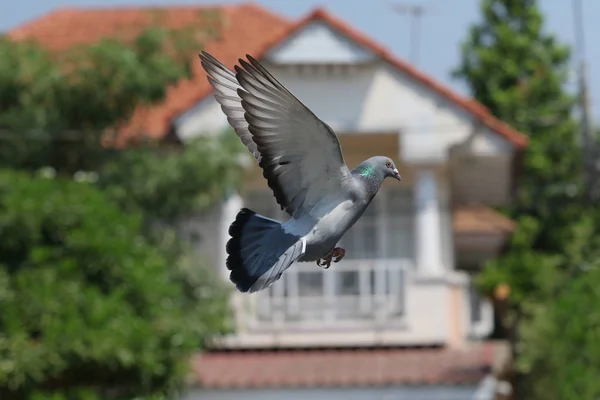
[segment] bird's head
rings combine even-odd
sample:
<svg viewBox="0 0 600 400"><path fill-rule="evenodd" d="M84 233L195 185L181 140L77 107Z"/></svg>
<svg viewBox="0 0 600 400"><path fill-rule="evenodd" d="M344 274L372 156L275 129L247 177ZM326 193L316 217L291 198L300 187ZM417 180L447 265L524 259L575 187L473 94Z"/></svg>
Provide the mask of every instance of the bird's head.
<svg viewBox="0 0 600 400"><path fill-rule="evenodd" d="M388 157L381 156L377 156L372 158L376 163L379 169L383 171L385 178L391 177L400 181L402 180L398 170L393 160Z"/></svg>
<svg viewBox="0 0 600 400"><path fill-rule="evenodd" d="M380 185L384 179L391 176L401 182L401 177L394 163L390 158L382 156L374 156L364 161L353 170L353 173L370 181L378 182Z"/></svg>

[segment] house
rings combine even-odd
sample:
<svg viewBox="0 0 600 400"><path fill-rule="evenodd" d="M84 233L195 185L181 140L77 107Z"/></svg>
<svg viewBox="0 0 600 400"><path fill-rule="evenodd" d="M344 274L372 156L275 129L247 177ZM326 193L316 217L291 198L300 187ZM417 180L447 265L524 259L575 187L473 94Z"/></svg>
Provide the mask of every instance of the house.
<svg viewBox="0 0 600 400"><path fill-rule="evenodd" d="M346 161L351 168L372 154L392 156L403 177L402 183L387 181L364 216L341 241L347 251L345 259L326 271L309 262L296 265L268 290L251 295L236 293L231 300L236 312L237 332L219 341L215 351L194 359L195 383L204 388L188 392L187 399L236 399L305 398L307 394L325 399L401 398L406 399L491 399L494 383L489 373L500 347L485 340L493 328L493 306L474 292L471 278L489 258L497 256L514 228L514 223L490 208L510 203L520 153L528 144L525 136L493 117L486 108L440 84L321 8L298 21L289 21L251 3L212 8L198 7L164 8L161 23L173 27L203 19L207 10L217 16L219 34L206 43L206 49L231 68L246 52L257 58L318 116L338 133ZM128 135L141 134L183 142L197 135L218 132L228 125L197 62L194 78L170 88L164 104L139 111L127 129ZM154 22L148 9L62 9L12 30L11 35L17 39L34 38L50 48L58 49L99 39L117 32L129 32ZM192 219L183 231L198 240L198 247L228 279L224 264L228 228L242 204L270 217L283 218L256 164L247 167L243 188L206 215Z"/></svg>

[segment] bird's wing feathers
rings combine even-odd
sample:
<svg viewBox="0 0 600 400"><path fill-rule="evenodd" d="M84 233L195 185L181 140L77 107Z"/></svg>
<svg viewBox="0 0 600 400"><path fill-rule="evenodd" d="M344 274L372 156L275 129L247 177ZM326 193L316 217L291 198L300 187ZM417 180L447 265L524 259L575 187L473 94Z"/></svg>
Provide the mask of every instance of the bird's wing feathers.
<svg viewBox="0 0 600 400"><path fill-rule="evenodd" d="M203 51L201 55L202 64L211 77L209 81L216 90L215 98L220 103L230 122L244 143L255 156L263 170L263 174L274 193L276 200L287 213L297 218L303 215L326 196L339 194L343 190L342 183L350 174L344 160L339 142L334 132L318 118L251 56L247 56L249 63L240 58L241 67L235 66L235 75L215 59Z"/></svg>
<svg viewBox="0 0 600 400"><path fill-rule="evenodd" d="M203 51L200 57L202 66L208 74L208 81L215 90L214 97L221 106L222 110L227 117L228 122L256 160L260 162L261 155L256 146L248 129L248 124L244 116L245 112L241 103L241 98L237 95L237 90L241 88L234 73L228 69L211 55Z"/></svg>

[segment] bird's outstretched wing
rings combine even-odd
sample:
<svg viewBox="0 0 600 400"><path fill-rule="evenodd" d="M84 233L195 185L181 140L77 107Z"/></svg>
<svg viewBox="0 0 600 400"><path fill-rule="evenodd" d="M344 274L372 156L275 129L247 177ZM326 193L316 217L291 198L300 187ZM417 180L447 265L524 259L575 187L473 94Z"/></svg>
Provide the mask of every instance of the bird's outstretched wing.
<svg viewBox="0 0 600 400"><path fill-rule="evenodd" d="M241 66L235 66L236 75L208 53L202 52L200 56L203 67L209 75L208 80L215 90L215 97L240 139L257 160L279 205L291 216L298 218L311 210L319 202L328 196L335 196L343 191L342 183L350 174L343 157L339 142L333 130L318 118L265 69L258 61L247 54L248 62L242 59L238 60Z"/></svg>

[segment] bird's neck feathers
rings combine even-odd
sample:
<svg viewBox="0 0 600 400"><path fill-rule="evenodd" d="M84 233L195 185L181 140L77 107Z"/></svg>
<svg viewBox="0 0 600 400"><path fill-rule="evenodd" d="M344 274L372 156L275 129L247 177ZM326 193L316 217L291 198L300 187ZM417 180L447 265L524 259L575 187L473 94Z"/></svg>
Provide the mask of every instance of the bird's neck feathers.
<svg viewBox="0 0 600 400"><path fill-rule="evenodd" d="M366 179L375 180L377 180L379 177L378 171L375 165L364 164L360 164L355 170L355 173L360 176L361 176Z"/></svg>
<svg viewBox="0 0 600 400"><path fill-rule="evenodd" d="M385 177L382 171L378 169L376 165L363 163L359 165L352 171L353 175L363 182L367 191L370 196L374 196L379 189Z"/></svg>

